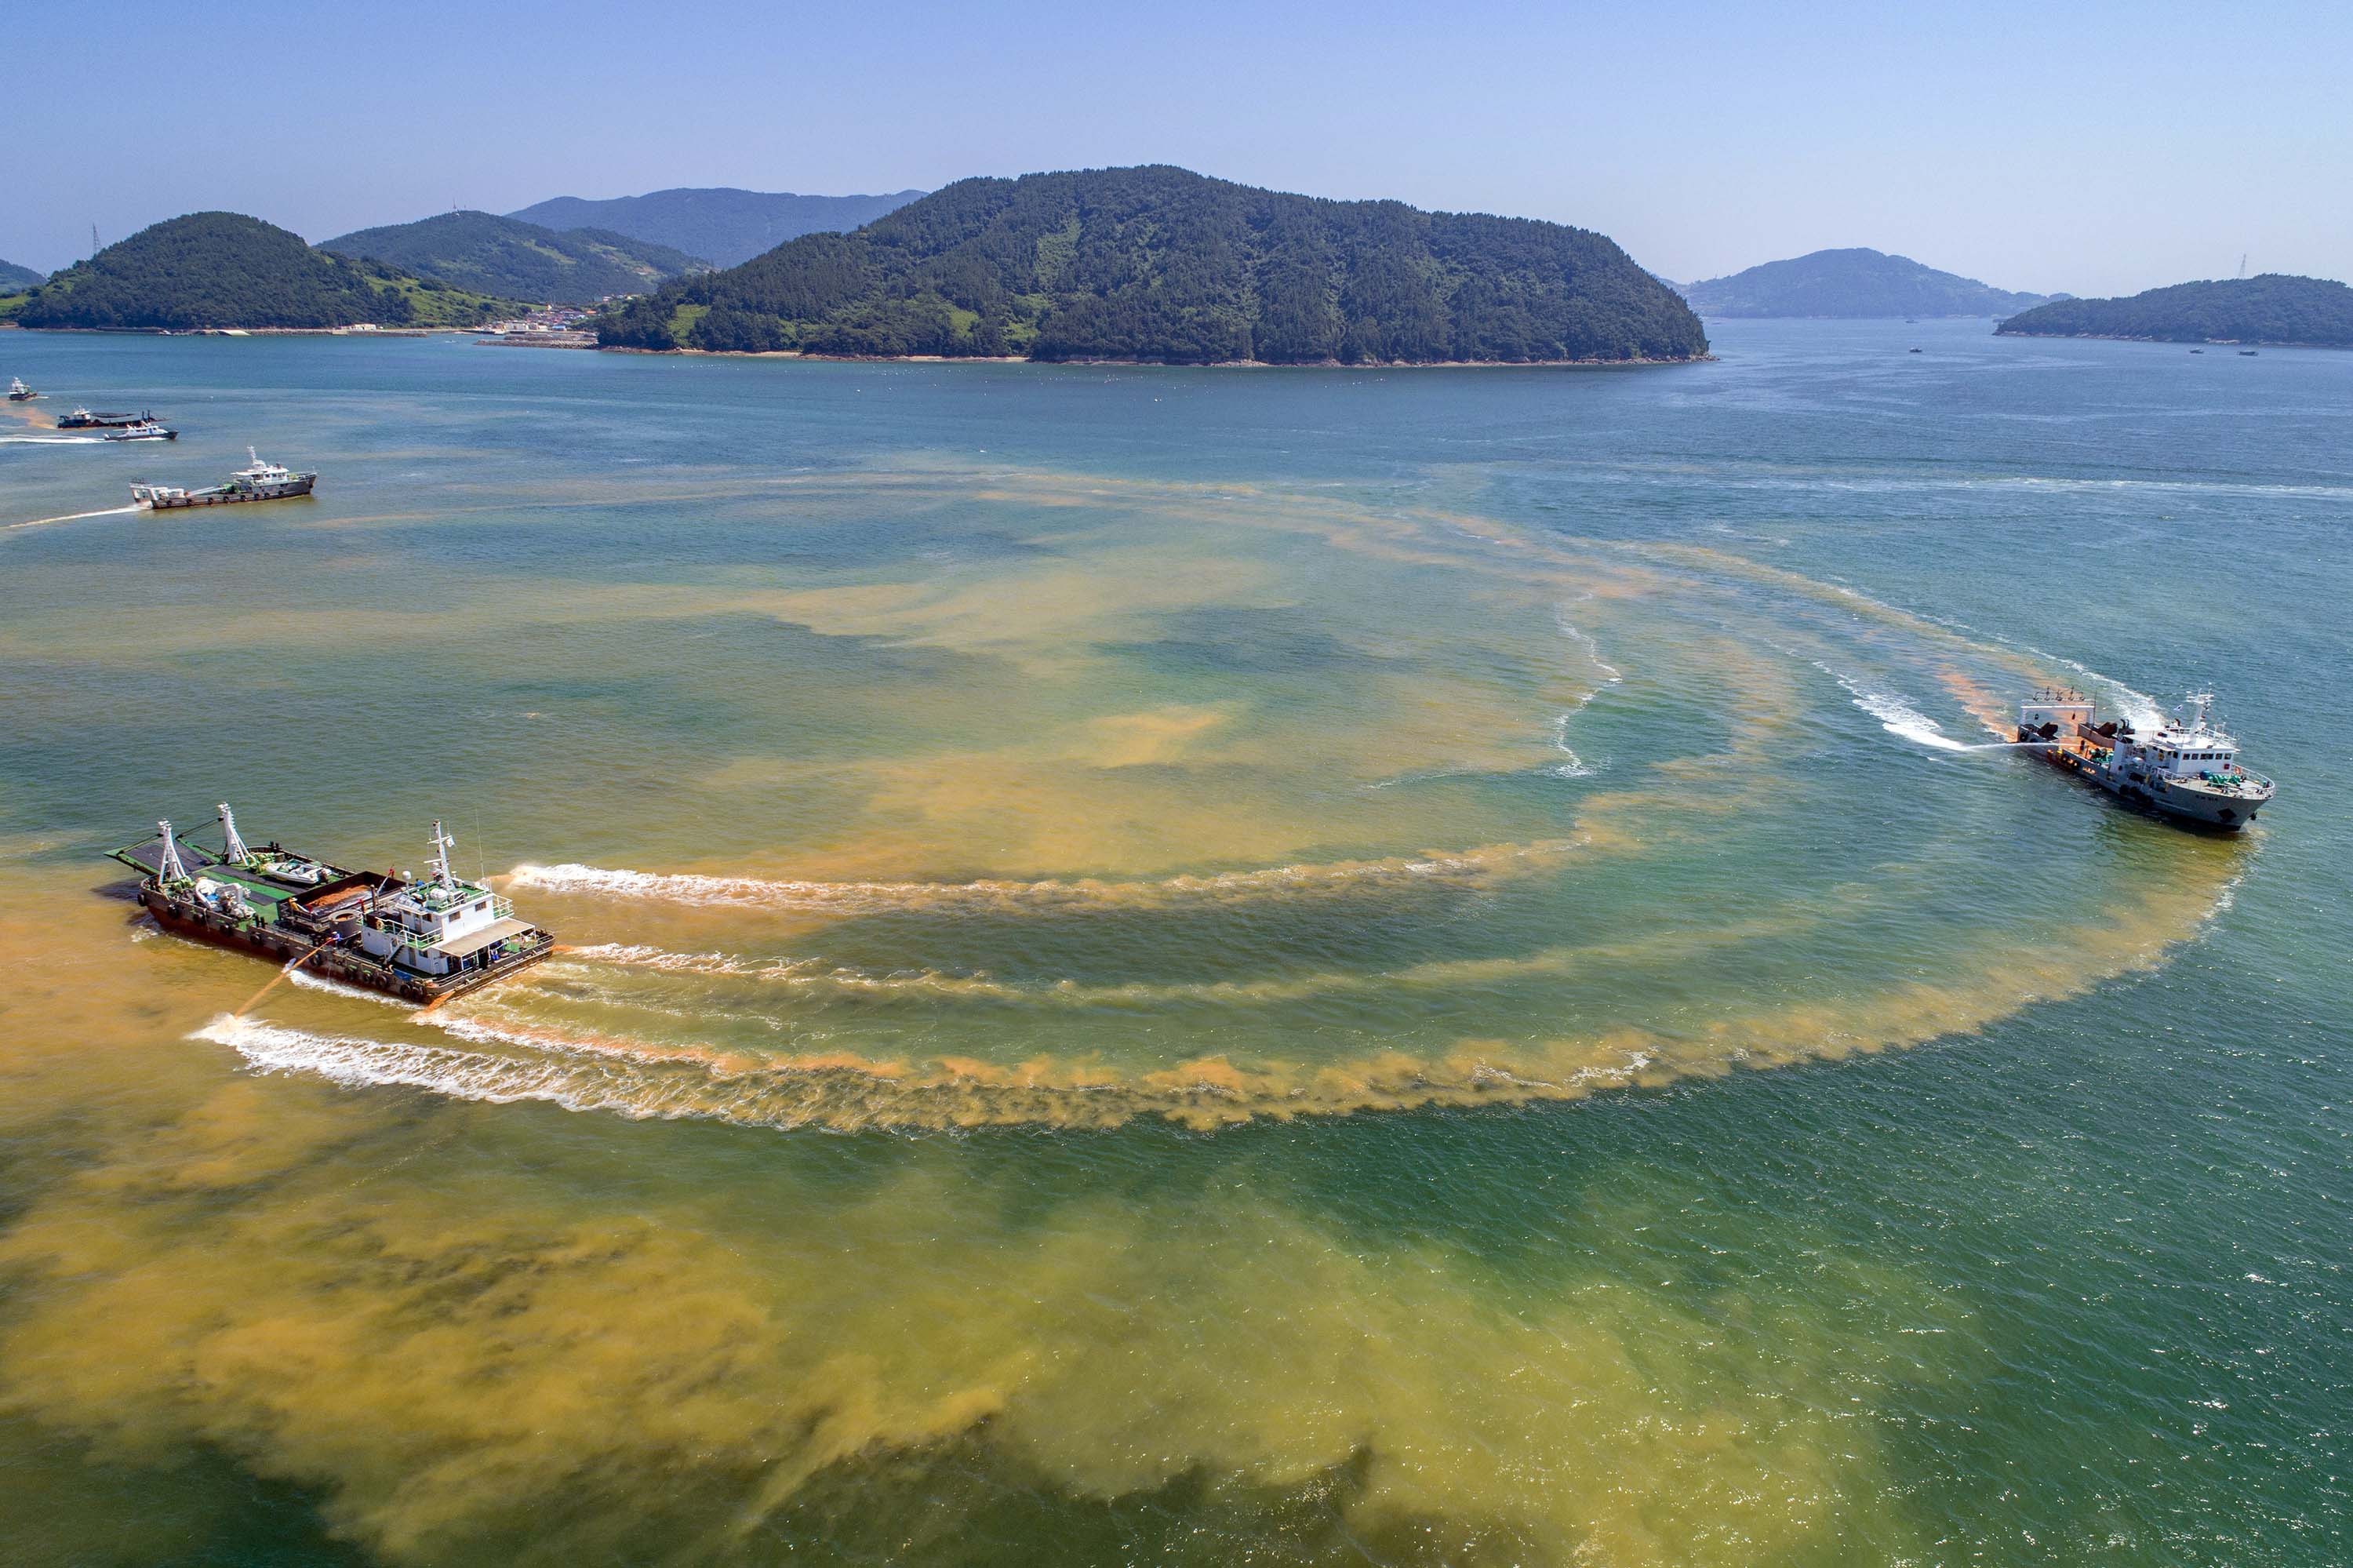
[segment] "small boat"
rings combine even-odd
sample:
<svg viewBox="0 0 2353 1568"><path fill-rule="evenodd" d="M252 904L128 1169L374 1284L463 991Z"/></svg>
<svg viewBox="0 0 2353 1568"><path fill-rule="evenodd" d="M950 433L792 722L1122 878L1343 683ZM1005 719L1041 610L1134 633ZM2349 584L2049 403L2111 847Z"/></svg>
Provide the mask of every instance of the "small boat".
<svg viewBox="0 0 2353 1568"><path fill-rule="evenodd" d="M2240 356L2250 357L2257 356L2259 351L2249 349L2238 351Z"/></svg>
<svg viewBox="0 0 2353 1568"><path fill-rule="evenodd" d="M2204 351L2200 348L2193 348L2189 352L2193 355L2201 355Z"/></svg>
<svg viewBox="0 0 2353 1568"><path fill-rule="evenodd" d="M1909 353L1916 355L1924 352L1920 347L1913 347L1908 350Z"/></svg>
<svg viewBox="0 0 2353 1568"><path fill-rule="evenodd" d="M152 411L143 410L136 414L90 410L79 407L70 413L58 418L58 429L125 428L154 420Z"/></svg>
<svg viewBox="0 0 2353 1568"><path fill-rule="evenodd" d="M252 466L236 471L221 485L193 491L179 487L138 483L131 487L133 502L159 511L311 495L318 477L315 471L297 471L260 460L253 448L248 448Z"/></svg>
<svg viewBox="0 0 2353 1568"><path fill-rule="evenodd" d="M111 441L176 440L177 431L151 419L120 429L105 430L101 439Z"/></svg>
<svg viewBox="0 0 2353 1568"><path fill-rule="evenodd" d="M12 377L7 400L17 402L28 401L37 397L41 395L28 387L21 378Z"/></svg>

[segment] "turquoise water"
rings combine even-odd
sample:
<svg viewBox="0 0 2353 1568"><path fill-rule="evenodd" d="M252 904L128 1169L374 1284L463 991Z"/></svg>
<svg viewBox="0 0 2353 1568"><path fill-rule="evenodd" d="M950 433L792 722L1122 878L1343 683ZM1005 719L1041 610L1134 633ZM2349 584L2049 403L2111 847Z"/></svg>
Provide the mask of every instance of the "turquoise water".
<svg viewBox="0 0 2353 1568"><path fill-rule="evenodd" d="M0 941L16 977L0 1045L0 1525L38 1562L745 1561L2332 1563L2346 1555L2348 871L2344 529L2353 503L2353 359L1992 339L1982 323L1718 323L1719 363L1662 371L1261 372L686 361L396 343L0 337L7 365L67 407L153 403L184 439L127 451L0 427ZM572 949L516 983L424 1016L311 987L141 928L94 853L229 798L246 827L357 863L415 863L431 819ZM2240 842L2175 832L1985 744L2024 683L2055 677L2127 708L2206 686L2282 798ZM323 476L314 501L164 519L113 513L132 479L211 482L253 444Z"/></svg>

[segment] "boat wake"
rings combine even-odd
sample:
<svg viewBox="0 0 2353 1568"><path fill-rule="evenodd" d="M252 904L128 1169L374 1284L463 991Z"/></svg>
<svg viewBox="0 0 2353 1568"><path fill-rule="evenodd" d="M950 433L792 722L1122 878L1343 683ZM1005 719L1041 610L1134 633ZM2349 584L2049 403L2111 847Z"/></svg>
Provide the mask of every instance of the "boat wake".
<svg viewBox="0 0 2353 1568"><path fill-rule="evenodd" d="M1518 866L1556 859L1573 847L1572 840L1486 845L1457 852L1321 863L1302 863L1215 874L1186 874L1156 879L976 880L966 882L819 881L649 872L569 863L553 865L520 864L509 875L510 889L709 906L753 907L849 915L905 910L1082 910L1163 906L1190 901L1240 900L1327 895L1335 890L1384 888L1482 879Z"/></svg>
<svg viewBox="0 0 2353 1568"><path fill-rule="evenodd" d="M1935 750L1963 751L1986 748L1955 739L1900 696L1862 684L1818 662L1816 667L1831 676L1849 694L1854 705L1879 721L1885 731Z"/></svg>

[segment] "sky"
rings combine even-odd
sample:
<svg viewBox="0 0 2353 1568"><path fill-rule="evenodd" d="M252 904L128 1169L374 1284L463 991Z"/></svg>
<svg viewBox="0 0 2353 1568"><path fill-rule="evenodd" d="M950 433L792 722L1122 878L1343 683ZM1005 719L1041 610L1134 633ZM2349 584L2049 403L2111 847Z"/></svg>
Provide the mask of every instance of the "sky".
<svg viewBox="0 0 2353 1568"><path fill-rule="evenodd" d="M410 0L399 5L228 4L196 6L19 6L0 39L0 258L47 270L164 217L216 207L255 215L316 239L463 207L506 212L559 194L599 197L690 185L837 195L932 187L965 176L1158 162L1286 191L1554 219L1608 233L1654 272L1686 281L1827 247L1873 246L2010 289L2107 295L2248 269L2353 279L2352 4L1905 4L1323 5L785 5Z"/></svg>

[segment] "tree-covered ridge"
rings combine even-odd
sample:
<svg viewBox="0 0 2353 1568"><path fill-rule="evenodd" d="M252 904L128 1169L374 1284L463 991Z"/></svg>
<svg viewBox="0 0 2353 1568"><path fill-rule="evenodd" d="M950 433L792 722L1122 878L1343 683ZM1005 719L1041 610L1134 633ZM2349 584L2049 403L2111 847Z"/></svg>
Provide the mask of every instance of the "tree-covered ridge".
<svg viewBox="0 0 2353 1568"><path fill-rule="evenodd" d="M730 270L679 281L597 319L607 345L865 355L1025 355L1040 360L1113 359L1168 362L1379 363L1681 360L1706 354L1705 334L1685 304L1602 235L1535 220L1426 212L1395 202L1340 202L1260 190L1162 165L961 181L847 235L807 235Z"/></svg>
<svg viewBox="0 0 2353 1568"><path fill-rule="evenodd" d="M294 234L247 216L209 211L156 224L53 276L29 296L17 317L26 327L182 330L206 327L320 328L369 323L383 324L472 324L505 307L503 302L407 274L381 262L351 260L314 250Z"/></svg>
<svg viewBox="0 0 2353 1568"><path fill-rule="evenodd" d="M439 215L412 223L360 230L322 242L320 249L346 256L369 258L478 293L544 302L587 303L612 295L647 291L669 278L707 268L709 264L676 249L603 230L561 231L476 210Z"/></svg>
<svg viewBox="0 0 2353 1568"><path fill-rule="evenodd" d="M1998 333L2025 335L2116 337L2169 342L2265 344L2353 347L2353 291L2345 282L2282 274L2263 274L2252 279L2196 281L2152 290L2129 298L2059 301L2000 322Z"/></svg>
<svg viewBox="0 0 2353 1568"><path fill-rule="evenodd" d="M32 269L0 260L0 294L11 294L35 287L44 281L46 275Z"/></svg>
<svg viewBox="0 0 2353 1568"><path fill-rule="evenodd" d="M1761 264L1729 276L1691 283L1680 290L1689 303L1704 316L1722 318L1788 317L1869 318L2002 315L2038 305L2052 296L2005 291L1902 257L1863 248L1820 250L1800 257Z"/></svg>
<svg viewBox="0 0 2353 1568"><path fill-rule="evenodd" d="M923 195L913 189L886 195L816 196L718 188L673 188L639 196L597 200L559 196L512 213L507 216L562 231L598 228L667 246L725 267L739 264L805 233L851 231Z"/></svg>

